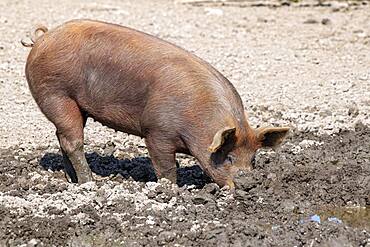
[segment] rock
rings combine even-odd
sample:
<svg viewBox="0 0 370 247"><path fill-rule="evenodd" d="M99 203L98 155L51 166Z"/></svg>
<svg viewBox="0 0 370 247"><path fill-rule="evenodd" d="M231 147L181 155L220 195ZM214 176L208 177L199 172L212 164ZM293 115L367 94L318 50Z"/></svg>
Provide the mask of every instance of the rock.
<svg viewBox="0 0 370 247"><path fill-rule="evenodd" d="M218 185L214 183L210 183L208 184L207 184L204 186L203 191L204 191L208 193L213 195L217 193L220 189Z"/></svg>
<svg viewBox="0 0 370 247"><path fill-rule="evenodd" d="M315 24L320 23L315 19L309 18L311 19L308 19L302 23L306 24Z"/></svg>
<svg viewBox="0 0 370 247"><path fill-rule="evenodd" d="M298 207L297 207L296 203L289 199L287 199L282 202L281 203L281 207L284 212L288 213L292 212L297 211Z"/></svg>
<svg viewBox="0 0 370 247"><path fill-rule="evenodd" d="M357 37L362 38L364 38L368 36L366 32L362 30L358 30L353 33L355 33Z"/></svg>
<svg viewBox="0 0 370 247"><path fill-rule="evenodd" d="M242 175L244 176L236 176L234 180L235 186L236 189L240 189L248 192L249 191L254 188L257 187L258 181L256 181L253 177L246 175Z"/></svg>
<svg viewBox="0 0 370 247"><path fill-rule="evenodd" d="M349 106L348 109L348 115L352 117L357 117L359 114L359 109L357 105L355 104L353 104Z"/></svg>
<svg viewBox="0 0 370 247"><path fill-rule="evenodd" d="M197 194L192 200L194 204L199 205L203 205L209 203L207 202L213 201L213 199L211 195L204 193L199 193L201 194Z"/></svg>
<svg viewBox="0 0 370 247"><path fill-rule="evenodd" d="M127 152L119 149L117 149L113 152L113 156L118 159L122 160L126 158L130 158L129 157L127 154Z"/></svg>
<svg viewBox="0 0 370 247"><path fill-rule="evenodd" d="M336 175L331 175L328 180L329 183L331 184L335 184L339 182L340 180L340 178Z"/></svg>
<svg viewBox="0 0 370 247"><path fill-rule="evenodd" d="M113 154L113 153L115 149L115 144L113 142L109 141L103 146L104 154L109 155Z"/></svg>
<svg viewBox="0 0 370 247"><path fill-rule="evenodd" d="M160 184L156 182L147 182L145 185L146 188L151 191L155 191L158 186L160 186Z"/></svg>
<svg viewBox="0 0 370 247"><path fill-rule="evenodd" d="M121 182L125 181L125 177L123 176L119 173L114 176L113 177L111 180L116 182L123 183ZM125 171L121 172L124 173L128 173Z"/></svg>
<svg viewBox="0 0 370 247"><path fill-rule="evenodd" d="M334 12L338 12L339 11L348 9L349 5L347 2L340 2L334 1L330 3L331 10Z"/></svg>
<svg viewBox="0 0 370 247"><path fill-rule="evenodd" d="M166 245L166 244L171 242L175 239L176 235L176 233L174 232L168 231L165 231L161 232L158 236L157 243L160 245Z"/></svg>
<svg viewBox="0 0 370 247"><path fill-rule="evenodd" d="M267 179L276 180L277 176L276 173L270 173L267 175Z"/></svg>
<svg viewBox="0 0 370 247"><path fill-rule="evenodd" d="M328 18L324 18L321 20L321 24L325 25L329 25L333 22Z"/></svg>
<svg viewBox="0 0 370 247"><path fill-rule="evenodd" d="M29 241L28 242L26 246L28 247L32 247L37 246L40 242L40 241L36 239L32 239Z"/></svg>
<svg viewBox="0 0 370 247"><path fill-rule="evenodd" d="M359 121L356 122L354 127L356 132L361 132L366 130L367 128L367 126L359 120Z"/></svg>
<svg viewBox="0 0 370 247"><path fill-rule="evenodd" d="M332 115L332 111L328 109L324 109L320 111L319 114L321 117L333 116Z"/></svg>
<svg viewBox="0 0 370 247"><path fill-rule="evenodd" d="M206 15L212 15L221 16L223 15L223 11L222 9L212 8L205 8Z"/></svg>
<svg viewBox="0 0 370 247"><path fill-rule="evenodd" d="M268 21L268 19L260 17L258 17L257 20L258 22L267 23Z"/></svg>

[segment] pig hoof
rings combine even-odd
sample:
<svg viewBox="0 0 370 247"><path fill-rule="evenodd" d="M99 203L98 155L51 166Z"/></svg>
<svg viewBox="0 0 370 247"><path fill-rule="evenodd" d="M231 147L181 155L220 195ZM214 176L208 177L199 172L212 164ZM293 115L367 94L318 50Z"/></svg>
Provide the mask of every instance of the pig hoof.
<svg viewBox="0 0 370 247"><path fill-rule="evenodd" d="M82 184L84 183L93 181L92 176L81 176L79 177L78 178L78 184Z"/></svg>

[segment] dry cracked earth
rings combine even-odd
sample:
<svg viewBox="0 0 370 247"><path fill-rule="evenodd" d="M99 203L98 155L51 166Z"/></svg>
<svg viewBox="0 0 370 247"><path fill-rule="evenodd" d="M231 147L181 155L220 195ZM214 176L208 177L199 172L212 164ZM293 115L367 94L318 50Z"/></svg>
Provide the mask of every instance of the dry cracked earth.
<svg viewBox="0 0 370 247"><path fill-rule="evenodd" d="M324 7L291 5L271 8L267 6L252 7L224 6L206 4L194 5L162 0L154 1L122 1L114 0L88 1L2 0L0 6L0 246L280 246L370 246L370 6L365 2L350 4L333 2ZM77 18L99 19L136 28L172 42L196 54L212 64L229 78L241 95L252 125L287 125L293 128L284 144L277 150L260 150L257 155L255 169L245 176L236 179L237 189L232 193L214 184L202 171L192 157L178 154L178 186L164 179L157 182L143 140L106 128L95 122L87 121L85 153L97 181L78 186L66 182L62 168L62 161L53 127L39 111L30 94L24 74L25 61L29 50L21 46L19 40L27 36L38 22L52 28L68 20Z"/></svg>

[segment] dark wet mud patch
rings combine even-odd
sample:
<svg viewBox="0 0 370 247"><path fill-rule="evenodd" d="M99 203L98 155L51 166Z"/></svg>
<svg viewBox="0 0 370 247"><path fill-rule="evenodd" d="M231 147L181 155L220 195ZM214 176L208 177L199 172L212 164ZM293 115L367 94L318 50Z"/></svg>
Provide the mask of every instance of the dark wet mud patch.
<svg viewBox="0 0 370 247"><path fill-rule="evenodd" d="M131 159L124 159L122 160L118 159L111 154L108 155L104 154L99 154L96 152L86 154L87 160L92 171L96 174L102 177L108 177L117 178L117 176L123 179L133 179L134 181L145 182L155 182L157 179L150 158L146 157L138 157ZM195 166L178 167L177 172L177 184L181 187L185 185L190 186L194 186L197 188L202 188L206 183L210 183L211 180L198 165L193 165ZM40 161L40 164L44 169L54 171L63 171L63 159L60 153L45 153Z"/></svg>
<svg viewBox="0 0 370 247"><path fill-rule="evenodd" d="M123 176L121 180L104 181L78 186L66 183L61 168L61 155L48 149L32 150L1 150L0 160L0 245L14 246L31 242L69 246L83 245L92 246L104 246L108 243L130 246L184 245L215 246L365 246L370 244L370 233L366 226L359 224L355 225L346 220L345 216L332 212L325 216L324 211L331 208L370 207L370 172L369 153L370 133L368 127L359 125L352 131L343 131L335 135L317 135L313 133L293 132L283 146L275 152L270 150L261 150L257 155L255 169L246 175L239 178L235 193L231 194L200 176L200 168L184 168L184 172L196 177L206 185L201 189L187 189L172 185L166 181L142 183ZM116 159L112 154L116 148L104 153L89 152L97 147L88 147L88 157L93 169L102 175L108 177L112 174L125 174L123 168L133 167L130 162L142 167L139 172L145 172L150 163L149 159L133 152L134 159ZM323 218L320 223L306 219L316 214ZM341 223L327 220L326 217L335 217L342 220ZM131 177L130 170L126 169L127 174ZM185 158L179 162L187 162Z"/></svg>

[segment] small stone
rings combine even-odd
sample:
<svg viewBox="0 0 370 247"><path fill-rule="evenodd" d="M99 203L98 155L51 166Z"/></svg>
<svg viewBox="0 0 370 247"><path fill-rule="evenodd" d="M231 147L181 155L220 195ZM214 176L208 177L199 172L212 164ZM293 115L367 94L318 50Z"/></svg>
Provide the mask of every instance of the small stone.
<svg viewBox="0 0 370 247"><path fill-rule="evenodd" d="M281 208L282 206L283 211L287 213L296 211L297 209L297 205L291 200L288 199L286 200L281 203Z"/></svg>
<svg viewBox="0 0 370 247"><path fill-rule="evenodd" d="M323 117L332 116L332 112L328 109L324 109L320 111L319 114L322 118Z"/></svg>
<svg viewBox="0 0 370 247"><path fill-rule="evenodd" d="M257 20L259 22L266 23L269 21L267 19L260 17L258 17Z"/></svg>
<svg viewBox="0 0 370 247"><path fill-rule="evenodd" d="M340 2L334 1L332 3L331 1L330 7L331 5L331 10L334 12L339 12L337 11L348 9L349 6L348 3L344 2Z"/></svg>
<svg viewBox="0 0 370 247"><path fill-rule="evenodd" d="M364 38L368 36L365 32L359 32L355 34L360 38Z"/></svg>
<svg viewBox="0 0 370 247"><path fill-rule="evenodd" d="M203 193L196 195L192 200L195 205L202 205L206 204L211 201L213 201L213 198L208 194Z"/></svg>
<svg viewBox="0 0 370 247"><path fill-rule="evenodd" d="M160 186L160 184L155 182L147 182L145 186L146 186L147 189L151 191L155 191L158 186Z"/></svg>
<svg viewBox="0 0 370 247"><path fill-rule="evenodd" d="M358 132L366 130L366 128L367 128L365 124L363 124L360 120L356 122L354 128L355 126L355 131Z"/></svg>
<svg viewBox="0 0 370 247"><path fill-rule="evenodd" d="M121 182L125 181L125 179L119 172L118 174L114 176L111 180L116 182L123 183Z"/></svg>
<svg viewBox="0 0 370 247"><path fill-rule="evenodd" d="M157 238L158 244L163 245L167 244L167 243L171 242L175 239L176 235L176 233L174 232L169 231L165 231L161 232L158 236L158 240Z"/></svg>
<svg viewBox="0 0 370 247"><path fill-rule="evenodd" d="M365 74L365 75L360 76L358 79L362 81L366 81L370 79L370 73L369 75Z"/></svg>
<svg viewBox="0 0 370 247"><path fill-rule="evenodd" d="M34 165L38 164L38 160L39 159L35 158L31 160L28 162L32 165Z"/></svg>
<svg viewBox="0 0 370 247"><path fill-rule="evenodd" d="M29 241L28 242L26 246L29 247L37 246L40 241L36 239L32 239Z"/></svg>
<svg viewBox="0 0 370 247"><path fill-rule="evenodd" d="M117 149L117 151L116 149L113 153L113 156L118 159L122 160L128 157L127 152Z"/></svg>
<svg viewBox="0 0 370 247"><path fill-rule="evenodd" d="M210 194L214 194L213 195L217 193L220 189L218 185L214 183L208 183L210 184L206 184L203 189L206 192Z"/></svg>
<svg viewBox="0 0 370 247"><path fill-rule="evenodd" d="M104 145L103 150L104 148L104 153L108 155L114 154L113 153L115 149L115 144L113 142L109 141Z"/></svg>
<svg viewBox="0 0 370 247"><path fill-rule="evenodd" d="M146 222L146 224L150 225L154 225L155 224L154 217L150 216L148 216Z"/></svg>
<svg viewBox="0 0 370 247"><path fill-rule="evenodd" d="M331 24L331 20L328 18L324 18L321 20L321 24L326 25L327 25Z"/></svg>
<svg viewBox="0 0 370 247"><path fill-rule="evenodd" d="M148 199L155 199L157 195L156 192L152 191L149 191L147 195Z"/></svg>
<svg viewBox="0 0 370 247"><path fill-rule="evenodd" d="M328 182L331 184L335 184L339 182L340 180L338 176L336 175L331 175Z"/></svg>
<svg viewBox="0 0 370 247"><path fill-rule="evenodd" d="M236 190L237 189L241 189L245 191L249 191L257 186L257 181L253 178L249 176L236 176L234 180Z"/></svg>
<svg viewBox="0 0 370 247"><path fill-rule="evenodd" d="M223 15L223 11L222 9L212 8L205 8L206 15L212 15L221 16Z"/></svg>
<svg viewBox="0 0 370 247"><path fill-rule="evenodd" d="M352 117L357 117L359 114L359 110L357 106L358 105L352 104L354 105L349 106L348 111L348 115Z"/></svg>
<svg viewBox="0 0 370 247"><path fill-rule="evenodd" d="M319 22L315 19L309 18L311 19L308 19L302 23L306 24L316 24Z"/></svg>
<svg viewBox="0 0 370 247"><path fill-rule="evenodd" d="M169 185L173 183L169 180L170 179L165 178L160 178L158 182L159 183L163 185Z"/></svg>
<svg viewBox="0 0 370 247"><path fill-rule="evenodd" d="M267 179L276 180L277 175L274 173L270 173L267 175Z"/></svg>

